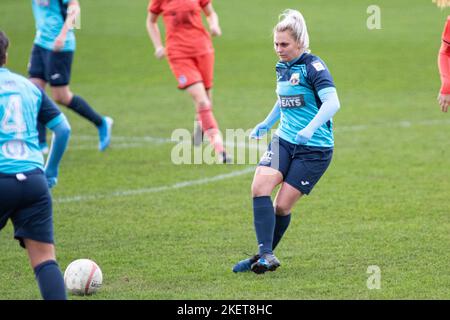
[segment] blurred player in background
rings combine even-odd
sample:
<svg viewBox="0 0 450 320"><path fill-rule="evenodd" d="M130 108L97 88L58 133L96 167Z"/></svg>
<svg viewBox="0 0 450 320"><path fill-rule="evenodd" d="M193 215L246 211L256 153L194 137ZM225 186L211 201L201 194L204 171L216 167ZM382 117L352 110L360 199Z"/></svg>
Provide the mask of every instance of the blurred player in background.
<svg viewBox="0 0 450 320"><path fill-rule="evenodd" d="M201 11L205 14L209 27L210 32L212 36L221 36L221 30L218 17L212 5L212 0L151 0L148 7L147 27L148 33L155 49L155 55L159 60L167 55L170 67L178 82L178 88L185 90L189 93L193 100L196 107L198 128L194 134L194 144L201 144L202 132L208 137L215 150L220 162L226 163L231 161L224 148L220 131L212 110L212 96L214 61L214 51L211 38L203 25ZM166 49L163 45L159 28L157 23L158 17L162 14L166 30Z"/></svg>
<svg viewBox="0 0 450 320"><path fill-rule="evenodd" d="M7 59L8 39L4 33L0 31L0 231L10 218L14 228L14 236L27 251L43 298L47 300L62 300L67 298L63 278L56 260L53 235L52 202L49 189L57 183L58 170L59 164L67 145L70 134L70 127L65 117L58 108L44 93L28 80L4 68ZM38 120L55 133L48 159L45 168L42 154L39 147L37 125Z"/></svg>
<svg viewBox="0 0 450 320"><path fill-rule="evenodd" d="M69 108L91 122L97 127L99 136L99 150L102 151L109 147L113 122L111 118L102 116L95 111L84 99L72 93L69 87L72 63L76 44L73 27L80 12L80 7L77 0L32 0L32 6L37 30L32 51L28 72L31 81L45 91L46 83L50 84L52 96L56 102ZM39 142L43 152L48 151L45 126L39 122Z"/></svg>
<svg viewBox="0 0 450 320"><path fill-rule="evenodd" d="M276 65L278 99L270 113L263 122L257 125L251 134L252 138L260 138L267 133L276 122L280 120L279 127L274 135L267 151L261 160L256 170L252 185L254 224L259 252L254 257L240 261L233 268L234 272L252 271L258 274L274 270L281 265L273 252L290 224L291 210L296 202L304 195L308 195L329 166L332 158L334 143L332 117L340 107L338 96L330 72L323 61L310 53L307 27L304 19L300 12L288 9L284 11L279 22L274 29L274 48L280 60ZM281 185L273 204L271 198L272 192L279 185Z"/></svg>
<svg viewBox="0 0 450 320"><path fill-rule="evenodd" d="M442 36L442 42L439 53L438 61L438 65L441 78L441 88L438 96L438 100L442 111L447 113L450 102L450 17L448 17ZM450 0L432 0L441 8L450 7Z"/></svg>

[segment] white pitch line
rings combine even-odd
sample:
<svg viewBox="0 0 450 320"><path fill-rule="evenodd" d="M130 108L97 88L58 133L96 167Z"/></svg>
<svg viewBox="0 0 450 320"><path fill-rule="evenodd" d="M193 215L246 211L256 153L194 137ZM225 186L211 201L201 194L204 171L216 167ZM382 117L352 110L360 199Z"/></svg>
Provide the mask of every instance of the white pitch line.
<svg viewBox="0 0 450 320"><path fill-rule="evenodd" d="M120 136L116 137L112 136L112 141L123 141L127 140L132 142L128 143L120 143L114 142L111 148L118 149L138 148L150 144L174 144L178 143L169 139L164 139L149 137L128 137ZM267 144L259 144L256 142L251 144L243 143L235 143L225 142L224 145L230 148L253 149L267 149ZM91 150L98 149L96 145L83 145L79 145L69 146L69 150ZM74 140L88 141L97 140L99 139L95 137L83 136L81 140L77 138L81 136L73 136ZM189 142L184 142L187 144L191 144L190 140ZM91 138L93 139L86 139Z"/></svg>
<svg viewBox="0 0 450 320"><path fill-rule="evenodd" d="M141 142L138 142L134 143L114 143L113 149L123 149L138 148L144 146L145 146L145 144ZM95 145L75 145L73 146L69 146L69 150L92 150L97 149L99 148Z"/></svg>
<svg viewBox="0 0 450 320"><path fill-rule="evenodd" d="M172 185L150 188L132 190L118 191L108 194L82 195L69 197L65 197L54 199L55 203L66 203L73 202L94 200L106 198L129 196L151 193L155 193L173 190L191 186L200 185L231 178L253 172L255 168L249 168L244 170L232 172L227 174L222 174L211 178L207 178L176 183ZM416 122L409 121L405 121L377 124L367 124L348 126L340 126L335 130L338 132L347 132L367 130L372 128L387 127L408 128L417 125L429 126L434 125L450 124L450 119L443 120L424 120ZM141 147L148 143L159 144L176 143L170 139L145 136L139 137L113 136L112 141L121 142L113 145L114 148L123 149L135 147ZM96 141L99 137L93 136L74 135L72 139L80 141ZM236 144L228 143L226 145L230 147L249 148L258 148L257 144L249 145L245 143ZM70 147L71 150L80 150L95 149L95 146L81 145Z"/></svg>
<svg viewBox="0 0 450 320"><path fill-rule="evenodd" d="M163 186L151 188L147 188L131 190L115 191L117 192L99 194L87 195L82 195L67 197L58 198L54 199L54 203L65 203L86 201L117 197L122 197L161 192L175 190L187 187L201 185L209 183L228 179L254 172L255 168L253 167L242 170L231 172L232 173L221 174L210 178L206 178L181 182L170 185Z"/></svg>
<svg viewBox="0 0 450 320"><path fill-rule="evenodd" d="M127 142L148 142L158 144L163 144L170 143L174 142L170 139L166 138L159 138L148 136L139 136L141 137L135 136L128 137L126 136L118 136L112 135L112 140L116 141ZM98 136L80 135L72 135L71 139L83 141L98 141Z"/></svg>
<svg viewBox="0 0 450 320"><path fill-rule="evenodd" d="M450 124L450 119L444 119L442 120L437 119L433 120L423 120L415 122L413 121L404 120L397 122L373 124L367 124L343 126L338 125L334 130L338 133L341 132L349 132L362 131L374 128L409 128L417 125L422 126L447 125ZM147 144L174 144L177 142L170 139L147 136L133 136L129 137L125 136L113 136L112 139L113 143L112 147L118 149L137 148L145 146ZM233 143L225 143L226 146L232 148L236 147L241 148L257 149L262 147L256 144L240 143L237 144ZM98 137L96 136L80 135L73 135L70 139L80 141L97 141ZM97 145L78 145L72 146L68 145L70 150L90 150L97 149Z"/></svg>

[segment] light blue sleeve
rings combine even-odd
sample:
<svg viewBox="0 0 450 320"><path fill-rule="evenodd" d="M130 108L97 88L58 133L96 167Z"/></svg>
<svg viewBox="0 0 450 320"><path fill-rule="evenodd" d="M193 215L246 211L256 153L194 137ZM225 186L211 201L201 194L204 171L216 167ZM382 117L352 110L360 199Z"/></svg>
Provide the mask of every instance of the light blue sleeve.
<svg viewBox="0 0 450 320"><path fill-rule="evenodd" d="M64 121L67 121L64 115L64 114L61 113L61 114L54 118L52 120L45 124L46 127L51 130L59 124Z"/></svg>
<svg viewBox="0 0 450 320"><path fill-rule="evenodd" d="M320 109L316 115L313 119L308 125L307 127L311 127L312 130L315 131L321 126L330 120L340 108L340 104L336 89L331 87L320 90L318 93L319 97L322 101L322 105Z"/></svg>
<svg viewBox="0 0 450 320"><path fill-rule="evenodd" d="M333 87L328 87L319 91L318 94L322 102L322 104L318 112L315 116L306 127L298 132L295 139L298 144L306 144L311 138L316 130L330 120L340 108L340 104L336 89Z"/></svg>
<svg viewBox="0 0 450 320"><path fill-rule="evenodd" d="M259 123L252 131L250 134L250 138L258 139L265 135L279 119L280 118L281 110L280 112L279 102L277 101L274 106L270 113L268 115L263 122Z"/></svg>
<svg viewBox="0 0 450 320"><path fill-rule="evenodd" d="M273 108L264 121L263 121L264 123L269 129L279 120L281 112L279 103L278 99Z"/></svg>
<svg viewBox="0 0 450 320"><path fill-rule="evenodd" d="M62 117L58 116L60 118L60 122L51 127L47 125L54 133L52 141L51 148L47 161L45 168L45 172L50 189L56 184L57 180L59 165L65 151L67 147L70 135L71 129L69 124L66 118L62 114Z"/></svg>

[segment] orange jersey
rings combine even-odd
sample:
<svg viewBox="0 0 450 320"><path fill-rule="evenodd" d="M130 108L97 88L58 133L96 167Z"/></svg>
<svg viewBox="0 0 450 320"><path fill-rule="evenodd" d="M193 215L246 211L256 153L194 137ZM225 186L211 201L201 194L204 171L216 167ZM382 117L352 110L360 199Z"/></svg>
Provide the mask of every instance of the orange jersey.
<svg viewBox="0 0 450 320"><path fill-rule="evenodd" d="M450 15L447 19L446 25L442 37L442 43L441 48L439 53L439 57L438 64L441 77L441 84L442 82L441 90L441 94L450 94Z"/></svg>
<svg viewBox="0 0 450 320"><path fill-rule="evenodd" d="M193 57L214 52L213 48L211 38L208 32L203 25L201 12L204 7L209 4L212 0L151 0L148 7L148 11L157 15L162 14L166 30L166 47L168 58L180 58Z"/></svg>

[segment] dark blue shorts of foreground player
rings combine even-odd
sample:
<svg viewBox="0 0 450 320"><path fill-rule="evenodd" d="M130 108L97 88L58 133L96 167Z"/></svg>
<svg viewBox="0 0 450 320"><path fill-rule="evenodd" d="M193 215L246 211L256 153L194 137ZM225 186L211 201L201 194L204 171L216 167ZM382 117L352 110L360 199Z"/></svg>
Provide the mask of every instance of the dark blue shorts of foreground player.
<svg viewBox="0 0 450 320"><path fill-rule="evenodd" d="M38 78L44 80L52 86L64 86L68 85L70 81L73 58L74 53L71 51L59 51L57 52L45 49L35 44L33 47L28 71L30 78Z"/></svg>
<svg viewBox="0 0 450 320"><path fill-rule="evenodd" d="M53 235L52 206L51 197L48 188L46 179L41 169L36 169L31 171L20 174L6 174L0 173L0 231L5 226L9 218L11 219L14 227L14 237L20 241L20 245L24 248L23 238L31 239L36 241L48 243L54 243Z"/></svg>
<svg viewBox="0 0 450 320"><path fill-rule="evenodd" d="M331 161L333 152L333 148L317 147L293 144L275 135L274 135L268 149L259 162L259 166L264 166L271 167L281 172L283 176L283 181L294 187L302 193L308 195L327 169Z"/></svg>

